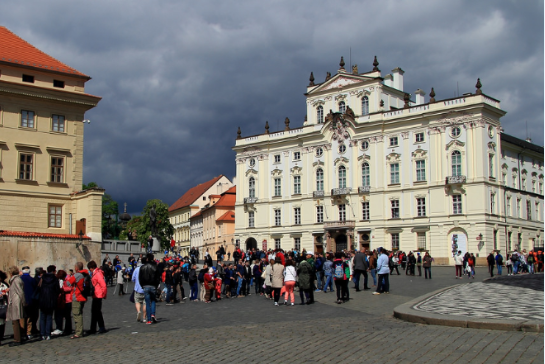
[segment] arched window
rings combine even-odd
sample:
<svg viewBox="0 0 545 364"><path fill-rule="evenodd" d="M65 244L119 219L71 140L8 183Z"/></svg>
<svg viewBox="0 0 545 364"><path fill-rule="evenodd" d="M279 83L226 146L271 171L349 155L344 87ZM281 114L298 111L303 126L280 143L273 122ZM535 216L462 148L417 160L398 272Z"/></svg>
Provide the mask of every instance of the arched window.
<svg viewBox="0 0 545 364"><path fill-rule="evenodd" d="M363 163L362 168L362 186L370 186L370 179L369 164L367 163Z"/></svg>
<svg viewBox="0 0 545 364"><path fill-rule="evenodd" d="M316 170L316 190L319 191L323 191L324 186L324 182L323 178L324 178L323 170L320 168Z"/></svg>
<svg viewBox="0 0 545 364"><path fill-rule="evenodd" d="M461 154L459 151L455 151L451 153L452 161L452 176L461 176L462 174L462 163Z"/></svg>
<svg viewBox="0 0 545 364"><path fill-rule="evenodd" d="M339 104L339 112L343 114L346 112L346 105L344 101L341 101Z"/></svg>
<svg viewBox="0 0 545 364"><path fill-rule="evenodd" d="M344 166L340 166L338 171L339 183L338 187L341 188L345 188L346 186L346 169Z"/></svg>
<svg viewBox="0 0 545 364"><path fill-rule="evenodd" d="M322 107L321 105L317 107L317 123L322 123L324 122L323 115L323 105Z"/></svg>
<svg viewBox="0 0 545 364"><path fill-rule="evenodd" d="M250 177L249 182L249 197L251 198L255 198L255 181L254 177Z"/></svg>
<svg viewBox="0 0 545 364"><path fill-rule="evenodd" d="M364 96L362 99L362 115L366 115L369 114L369 100L367 96Z"/></svg>

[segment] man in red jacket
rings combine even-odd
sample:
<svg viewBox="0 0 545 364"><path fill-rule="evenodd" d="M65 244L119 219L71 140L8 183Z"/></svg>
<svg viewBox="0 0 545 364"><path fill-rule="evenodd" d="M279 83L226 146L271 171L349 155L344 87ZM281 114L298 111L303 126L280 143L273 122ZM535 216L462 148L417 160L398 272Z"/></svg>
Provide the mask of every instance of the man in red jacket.
<svg viewBox="0 0 545 364"><path fill-rule="evenodd" d="M85 303L88 299L83 295L85 277L88 276L88 271L83 269L83 263L78 261L75 265L75 272L73 282L73 296L72 311L74 319L75 327L75 333L70 339L75 339L83 337L83 310Z"/></svg>
<svg viewBox="0 0 545 364"><path fill-rule="evenodd" d="M92 276L91 280L94 288L92 296L93 296L92 304L91 309L91 326L89 332L91 334L97 333L96 329L97 323L99 328L98 333L101 334L106 332L103 316L101 311L102 305L102 300L107 298L107 289L104 277L104 273L101 268L97 267L96 261L91 261L86 265L90 271Z"/></svg>

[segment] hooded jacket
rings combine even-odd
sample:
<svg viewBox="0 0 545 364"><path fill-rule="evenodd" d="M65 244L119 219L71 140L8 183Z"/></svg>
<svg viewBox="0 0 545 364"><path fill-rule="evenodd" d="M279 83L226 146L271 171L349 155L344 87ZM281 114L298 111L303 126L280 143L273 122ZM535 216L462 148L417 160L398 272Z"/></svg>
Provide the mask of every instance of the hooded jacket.
<svg viewBox="0 0 545 364"><path fill-rule="evenodd" d="M84 284L85 279L89 274L88 270L82 270L80 271L75 273L73 278L73 282L71 282L73 287L73 297L72 301L82 302L86 302L87 298L83 296Z"/></svg>
<svg viewBox="0 0 545 364"><path fill-rule="evenodd" d="M46 311L51 311L55 309L57 305L58 298L60 293L60 288L58 280L54 274L50 273L45 273L42 277L39 284L38 284L40 292L39 303L39 309Z"/></svg>
<svg viewBox="0 0 545 364"><path fill-rule="evenodd" d="M104 277L104 273L101 268L96 268L93 272L92 278L91 279L94 289L93 298L101 299L105 299L107 296L107 289Z"/></svg>

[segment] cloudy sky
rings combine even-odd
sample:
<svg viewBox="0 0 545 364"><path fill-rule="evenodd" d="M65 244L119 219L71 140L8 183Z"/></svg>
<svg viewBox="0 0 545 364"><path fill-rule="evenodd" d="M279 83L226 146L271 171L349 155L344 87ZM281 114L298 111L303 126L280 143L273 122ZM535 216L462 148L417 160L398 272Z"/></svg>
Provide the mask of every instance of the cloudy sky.
<svg viewBox="0 0 545 364"><path fill-rule="evenodd" d="M0 23L48 54L92 77L86 85L86 92L104 97L97 107L85 115L91 122L85 130L84 182L96 181L121 204L128 202L128 213L139 213L148 199L158 198L171 204L189 188L221 174L234 178L235 167L233 147L238 125L244 136L262 133L267 119L273 132L280 127L285 117L290 117L292 127L301 127L306 111L304 95L310 72L314 72L317 82L322 82L327 71L335 73L342 55L348 64L350 48L352 64L358 64L360 72L371 71L374 54L378 57L383 76L399 65L405 72L405 91L413 93L418 87L428 92L434 86L438 99L453 97L459 84L459 93L474 92L477 77L481 78L483 92L500 100L507 114L501 121L506 132L520 138L526 138L526 121L533 141L543 146L544 122L544 12L542 0L514 1L424 1L322 1L318 0L274 1L224 0L220 1L142 0L106 0L84 1L62 0L2 0Z"/></svg>

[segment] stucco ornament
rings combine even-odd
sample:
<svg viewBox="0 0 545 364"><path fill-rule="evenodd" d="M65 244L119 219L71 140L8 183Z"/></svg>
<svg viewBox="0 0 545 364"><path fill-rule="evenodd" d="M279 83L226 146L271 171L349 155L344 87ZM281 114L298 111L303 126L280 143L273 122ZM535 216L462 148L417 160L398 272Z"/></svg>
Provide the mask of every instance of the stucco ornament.
<svg viewBox="0 0 545 364"><path fill-rule="evenodd" d="M329 129L333 132L332 139L341 142L345 140L350 140L350 135L348 131L349 123L346 119L339 115L334 115L331 122L329 125Z"/></svg>

